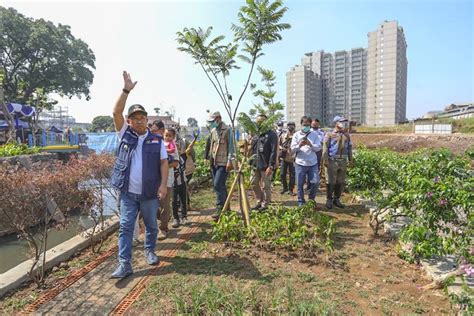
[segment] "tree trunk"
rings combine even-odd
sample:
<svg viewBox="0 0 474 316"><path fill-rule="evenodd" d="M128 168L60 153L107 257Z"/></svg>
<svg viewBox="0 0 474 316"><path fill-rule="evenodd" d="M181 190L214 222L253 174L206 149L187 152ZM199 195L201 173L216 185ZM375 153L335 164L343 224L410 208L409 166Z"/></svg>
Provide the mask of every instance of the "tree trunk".
<svg viewBox="0 0 474 316"><path fill-rule="evenodd" d="M13 122L13 118L10 114L4 101L4 94L3 85L0 84L0 105L2 110L4 114L5 119L8 125L8 129L6 135L6 139L7 143L11 141L13 139L15 139L15 130Z"/></svg>

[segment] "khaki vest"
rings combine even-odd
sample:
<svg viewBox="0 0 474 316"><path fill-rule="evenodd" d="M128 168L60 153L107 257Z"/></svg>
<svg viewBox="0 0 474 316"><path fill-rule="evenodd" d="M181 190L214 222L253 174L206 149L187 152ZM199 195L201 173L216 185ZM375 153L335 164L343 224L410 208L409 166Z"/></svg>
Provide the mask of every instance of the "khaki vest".
<svg viewBox="0 0 474 316"><path fill-rule="evenodd" d="M220 129L214 128L211 132L211 151L214 165L219 166L225 166L228 161L228 152L229 134L229 130L228 126L223 123L221 123Z"/></svg>

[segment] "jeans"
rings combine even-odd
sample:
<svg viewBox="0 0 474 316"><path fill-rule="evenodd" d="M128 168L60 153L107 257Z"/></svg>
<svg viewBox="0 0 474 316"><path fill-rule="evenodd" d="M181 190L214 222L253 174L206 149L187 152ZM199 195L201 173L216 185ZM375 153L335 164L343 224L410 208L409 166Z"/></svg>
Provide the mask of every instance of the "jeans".
<svg viewBox="0 0 474 316"><path fill-rule="evenodd" d="M119 262L127 264L131 263L132 255L132 241L134 228L139 209L142 214L146 230L144 246L146 250L155 251L158 230L157 219L157 211L159 207L158 198L150 199L145 199L138 195L129 192L125 194L121 194L120 201L120 222L119 239L118 243L119 247Z"/></svg>
<svg viewBox="0 0 474 316"><path fill-rule="evenodd" d="M213 166L212 170L213 176L213 184L214 190L216 193L217 199L217 203L215 204L219 207L223 207L227 198L227 193L226 182L228 174L228 173L225 166Z"/></svg>
<svg viewBox="0 0 474 316"><path fill-rule="evenodd" d="M289 190L292 192L294 188L295 182L295 171L294 164L293 162L289 162L282 160L280 169L281 175L281 180L283 188L284 191ZM287 173L289 173L289 187L288 184L287 177Z"/></svg>
<svg viewBox="0 0 474 316"><path fill-rule="evenodd" d="M314 200L316 196L317 189L319 186L319 179L318 164L311 166L302 166L295 163L295 167L296 179L298 191L298 205L300 206L305 203L304 194L304 185L306 177L308 177L310 184L309 200Z"/></svg>

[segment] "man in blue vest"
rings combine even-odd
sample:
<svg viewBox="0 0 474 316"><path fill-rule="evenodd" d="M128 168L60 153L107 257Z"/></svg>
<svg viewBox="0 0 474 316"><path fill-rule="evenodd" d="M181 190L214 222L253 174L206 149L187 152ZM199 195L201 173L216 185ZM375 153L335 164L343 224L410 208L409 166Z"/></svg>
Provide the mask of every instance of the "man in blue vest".
<svg viewBox="0 0 474 316"><path fill-rule="evenodd" d="M121 279L133 273L131 264L132 254L132 239L135 221L139 210L142 214L146 228L146 235L144 245L147 263L151 265L157 265L160 261L154 252L158 233L157 220L157 212L159 208L158 197L165 198L167 191L168 165L167 154L162 137L151 133L147 127L147 113L142 105L136 104L129 107L126 122L123 113L129 93L134 89L137 82L132 81L129 74L123 71L124 87L115 105L113 112L114 124L120 140L111 181L112 185L120 191L120 210L119 251L118 255L119 263L117 268L112 274L112 278Z"/></svg>

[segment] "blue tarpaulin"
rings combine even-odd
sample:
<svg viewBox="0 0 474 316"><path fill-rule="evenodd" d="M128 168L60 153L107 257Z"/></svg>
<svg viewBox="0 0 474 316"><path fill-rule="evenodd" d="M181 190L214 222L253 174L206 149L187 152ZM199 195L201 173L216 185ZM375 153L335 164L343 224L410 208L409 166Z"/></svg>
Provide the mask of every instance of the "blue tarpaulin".
<svg viewBox="0 0 474 316"><path fill-rule="evenodd" d="M119 142L118 136L114 131L109 133L86 133L86 139L85 141L89 149L94 150L98 154L105 153L109 153L114 154L118 148Z"/></svg>

